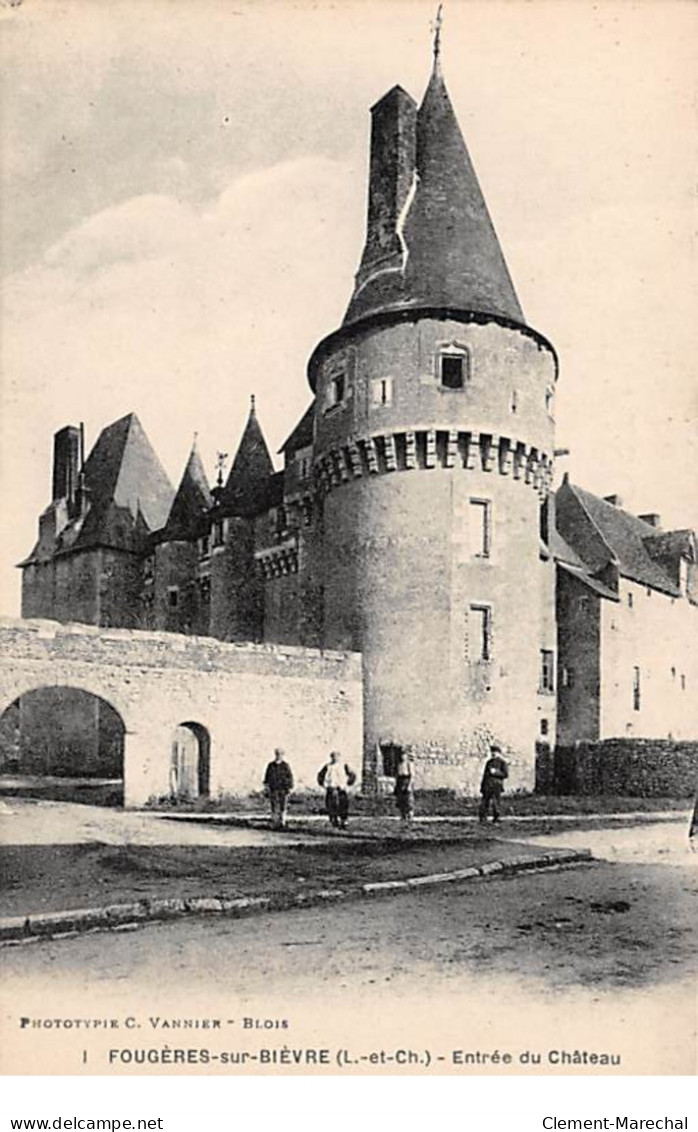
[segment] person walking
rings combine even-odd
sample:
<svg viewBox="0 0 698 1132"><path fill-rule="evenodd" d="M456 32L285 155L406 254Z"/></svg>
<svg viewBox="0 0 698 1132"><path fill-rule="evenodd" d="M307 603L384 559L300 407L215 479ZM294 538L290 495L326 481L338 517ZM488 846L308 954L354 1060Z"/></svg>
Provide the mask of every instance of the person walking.
<svg viewBox="0 0 698 1132"><path fill-rule="evenodd" d="M267 766L264 778L264 787L270 802L272 823L274 827L280 829L285 827L288 795L293 790L294 782L291 767L285 759L285 751L281 748L276 748L274 752L274 758Z"/></svg>
<svg viewBox="0 0 698 1132"><path fill-rule="evenodd" d="M343 829L347 828L349 808L349 801L348 790L356 782L356 775L347 763L342 763L340 751L331 751L329 762L318 773L318 784L325 789L325 800L326 810L331 826Z"/></svg>
<svg viewBox="0 0 698 1132"><path fill-rule="evenodd" d="M492 821L496 824L500 819L500 801L504 788L504 783L508 776L508 766L501 753L501 747L494 742L490 747L490 756L485 765L480 788L481 798L479 810L479 821L482 823L486 822L490 808L492 812Z"/></svg>
<svg viewBox="0 0 698 1132"><path fill-rule="evenodd" d="M413 799L414 800L412 780L412 766L408 755L404 748L400 748L395 767L395 786L394 793L396 805L401 821L408 824L412 821L414 809Z"/></svg>

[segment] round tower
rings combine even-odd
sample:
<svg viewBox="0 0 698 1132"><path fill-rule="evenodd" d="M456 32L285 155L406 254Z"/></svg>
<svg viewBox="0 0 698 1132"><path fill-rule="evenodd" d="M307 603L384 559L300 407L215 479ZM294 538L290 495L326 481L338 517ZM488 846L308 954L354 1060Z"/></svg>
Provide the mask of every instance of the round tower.
<svg viewBox="0 0 698 1132"><path fill-rule="evenodd" d="M554 737L553 580L545 524L554 442L555 351L545 338L527 326L445 86L437 58L421 107L398 86L373 107L367 239L343 326L320 343L309 362L309 379L316 396L314 455L321 503L324 647L360 649L365 659L365 779L389 772L392 745L411 747L418 786L477 789L482 757L495 737L509 754L511 785L532 789L536 740Z"/></svg>

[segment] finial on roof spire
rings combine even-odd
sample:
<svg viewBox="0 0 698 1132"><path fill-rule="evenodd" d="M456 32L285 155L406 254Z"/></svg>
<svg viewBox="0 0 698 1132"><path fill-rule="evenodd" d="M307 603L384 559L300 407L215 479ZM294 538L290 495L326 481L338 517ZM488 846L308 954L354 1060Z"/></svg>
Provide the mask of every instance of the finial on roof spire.
<svg viewBox="0 0 698 1132"><path fill-rule="evenodd" d="M443 4L439 3L433 27L433 46L434 68L439 70L440 64L441 32L443 20Z"/></svg>

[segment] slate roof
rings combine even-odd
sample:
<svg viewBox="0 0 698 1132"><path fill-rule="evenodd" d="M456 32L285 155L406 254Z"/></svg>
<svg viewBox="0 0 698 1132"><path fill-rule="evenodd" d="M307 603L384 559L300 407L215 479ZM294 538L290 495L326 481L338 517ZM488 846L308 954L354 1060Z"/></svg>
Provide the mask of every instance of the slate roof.
<svg viewBox="0 0 698 1132"><path fill-rule="evenodd" d="M680 593L678 585L666 568L652 556L647 546L663 533L645 521L575 485L567 483L562 486L557 499L566 488L575 497L608 550L608 561L615 560L620 576L677 597Z"/></svg>
<svg viewBox="0 0 698 1132"><path fill-rule="evenodd" d="M300 449L311 446L314 438L313 432L315 408L315 400L308 407L304 414L284 443L279 450L279 453L287 453L291 455Z"/></svg>
<svg viewBox="0 0 698 1132"><path fill-rule="evenodd" d="M173 487L137 416L132 412L102 430L84 465L82 476L86 501L82 514L71 520L50 546L45 539L39 541L24 564L65 552L108 547L136 552L140 550L149 533L160 528L165 524L174 495Z"/></svg>
<svg viewBox="0 0 698 1132"><path fill-rule="evenodd" d="M229 474L220 497L221 514L249 517L259 514L267 508L269 495L274 468L267 444L257 418L253 404Z"/></svg>
<svg viewBox="0 0 698 1132"><path fill-rule="evenodd" d="M207 514L213 504L213 500L195 439L160 540L172 539L185 539L198 536L206 522Z"/></svg>
<svg viewBox="0 0 698 1132"><path fill-rule="evenodd" d="M421 307L440 307L497 316L523 325L524 317L500 245L437 62L417 115L416 162L416 188L402 227L406 255L401 269L391 268L365 277L361 271L343 325L380 312Z"/></svg>

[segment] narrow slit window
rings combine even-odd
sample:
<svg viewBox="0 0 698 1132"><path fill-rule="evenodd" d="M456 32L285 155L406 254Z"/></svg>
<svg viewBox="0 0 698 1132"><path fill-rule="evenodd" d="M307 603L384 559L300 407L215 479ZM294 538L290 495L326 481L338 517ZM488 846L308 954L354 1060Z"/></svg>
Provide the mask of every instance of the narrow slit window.
<svg viewBox="0 0 698 1132"><path fill-rule="evenodd" d="M550 693L554 692L554 655L553 650L541 650L540 690L546 693Z"/></svg>
<svg viewBox="0 0 698 1132"><path fill-rule="evenodd" d="M641 674L639 666L634 666L633 671L633 710L639 711L641 707Z"/></svg>
<svg viewBox="0 0 698 1132"><path fill-rule="evenodd" d="M179 587L168 587L168 604L169 608L174 609L178 608L179 604Z"/></svg>
<svg viewBox="0 0 698 1132"><path fill-rule="evenodd" d="M475 499L470 499L470 529L472 552L475 557L484 558L489 558L491 551L491 504L489 500Z"/></svg>
<svg viewBox="0 0 698 1132"><path fill-rule="evenodd" d="M469 623L469 649L471 659L475 661L490 661L492 654L492 612L490 606L471 605Z"/></svg>

